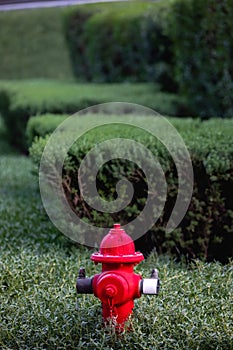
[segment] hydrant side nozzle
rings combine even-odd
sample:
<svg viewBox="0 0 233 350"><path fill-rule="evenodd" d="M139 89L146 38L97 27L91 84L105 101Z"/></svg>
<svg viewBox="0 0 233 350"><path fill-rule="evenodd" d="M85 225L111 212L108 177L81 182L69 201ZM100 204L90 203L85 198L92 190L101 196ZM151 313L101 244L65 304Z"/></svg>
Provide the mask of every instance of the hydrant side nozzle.
<svg viewBox="0 0 233 350"><path fill-rule="evenodd" d="M76 284L76 289L78 294L93 294L93 290L92 283L93 278L86 278L85 268L81 267L79 271L78 278Z"/></svg>
<svg viewBox="0 0 233 350"><path fill-rule="evenodd" d="M147 279L142 279L140 282L139 289L141 294L150 295L157 295L159 292L159 279L149 278Z"/></svg>
<svg viewBox="0 0 233 350"><path fill-rule="evenodd" d="M151 278L143 279L140 282L139 289L141 294L154 295L158 294L159 292L160 284L158 276L158 271L157 269L153 269L151 273Z"/></svg>

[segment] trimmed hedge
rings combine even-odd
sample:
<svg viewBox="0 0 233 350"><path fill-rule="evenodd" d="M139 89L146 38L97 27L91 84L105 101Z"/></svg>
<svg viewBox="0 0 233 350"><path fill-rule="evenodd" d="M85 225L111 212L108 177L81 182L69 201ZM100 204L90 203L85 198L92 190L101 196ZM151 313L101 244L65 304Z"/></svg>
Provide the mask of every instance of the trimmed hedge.
<svg viewBox="0 0 233 350"><path fill-rule="evenodd" d="M86 89L79 86L76 87L74 84L66 84L49 81L24 81L22 82L12 82L2 83L0 90L0 113L1 113L6 125L10 142L16 147L22 151L26 151L27 147L25 132L27 122L30 116L43 114L48 112L56 114L69 113L73 113L80 109L85 108L92 104L100 102L104 102L104 98L98 100L93 96L88 95L88 88ZM80 98L81 92L82 90L82 95Z"/></svg>
<svg viewBox="0 0 233 350"><path fill-rule="evenodd" d="M118 125L94 130L80 139L70 150L63 171L63 186L69 202L78 216L92 222L98 226L110 226L115 222L126 223L136 217L141 211L145 202L145 194L147 190L145 175L135 164L118 159L113 160L104 165L98 173L97 184L100 195L107 200L112 200L116 194L116 184L121 176L126 176L134 186L134 196L129 206L118 213L109 214L96 211L84 203L77 184L78 169L81 161L90 149L99 142L114 136L137 140L143 144L158 156L161 165L165 174L168 187L168 194L163 214L153 228L144 236L136 241L136 247L147 255L155 246L159 253L171 253L180 256L185 255L188 259L195 258L217 259L224 261L233 256L233 231L232 227L233 209L231 195L233 191L232 177L233 173L233 142L232 138L233 126L233 120L222 121L218 119L203 122L199 120L171 118L169 119L181 134L189 150L192 159L195 179L192 199L187 213L178 228L168 234L164 228L172 211L177 193L177 178L176 167L166 149L155 140L143 133L138 133L133 129L121 129ZM30 154L35 163L39 164L42 153L49 136L37 138L30 149ZM97 116L105 120L106 116ZM87 179L92 174L86 174Z"/></svg>
<svg viewBox="0 0 233 350"><path fill-rule="evenodd" d="M65 39L63 31L63 18L64 8L58 8L31 9L12 11L0 11L0 50L1 54L0 63L0 79L31 79L40 78L73 80L73 74Z"/></svg>
<svg viewBox="0 0 233 350"><path fill-rule="evenodd" d="M65 18L65 31L75 76L79 79L94 81L154 81L161 84L162 89L168 91L177 91L188 100L189 114L193 116L197 115L204 119L212 117L233 117L233 65L232 61L233 47L233 23L232 19L233 7L233 2L229 0L220 1L208 0L167 0L156 2L130 2L111 4L86 5L69 10Z"/></svg>
<svg viewBox="0 0 233 350"><path fill-rule="evenodd" d="M26 135L28 144L31 145L36 136L37 137L44 136L53 132L59 124L63 122L68 116L69 115L67 115L66 115L44 114L46 115L35 116L30 118L27 124L26 131Z"/></svg>
<svg viewBox="0 0 233 350"><path fill-rule="evenodd" d="M175 61L175 77L181 93L188 98L191 113L197 114L203 118L217 117L233 117L233 63L232 59L233 51L233 22L232 18L233 8L233 2L230 0L217 1L213 0L175 0L171 5L170 23L168 27L170 29L169 36L173 42Z"/></svg>
<svg viewBox="0 0 233 350"><path fill-rule="evenodd" d="M170 0L153 3L151 2L115 3L81 6L68 11L65 20L65 29L67 41L70 52L74 73L77 78L91 81L104 82L139 81L151 81L160 83L162 87L168 91L174 91L175 87L171 66L173 58L171 47L171 41L165 32L167 20L166 18L170 4Z"/></svg>
<svg viewBox="0 0 233 350"><path fill-rule="evenodd" d="M57 114L72 114L80 110L96 104L107 102L116 101L128 102L140 104L151 108L163 114L175 115L184 113L185 109L183 100L174 94L168 94L160 92L156 86L148 83L146 84L87 84L63 83L54 81L32 80L33 81L11 82L0 82L0 112L5 122L7 129L10 142L24 152L27 148L25 133L26 125L29 117L48 113Z"/></svg>

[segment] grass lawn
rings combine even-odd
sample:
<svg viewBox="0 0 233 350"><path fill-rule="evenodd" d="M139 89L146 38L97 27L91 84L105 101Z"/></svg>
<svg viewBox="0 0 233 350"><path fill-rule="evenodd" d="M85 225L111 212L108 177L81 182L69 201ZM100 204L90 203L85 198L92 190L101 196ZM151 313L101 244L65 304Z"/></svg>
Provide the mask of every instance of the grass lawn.
<svg viewBox="0 0 233 350"><path fill-rule="evenodd" d="M218 262L209 264L197 261L190 265L179 264L166 257L157 257L154 252L148 259L137 266L136 271L148 277L153 266L158 268L161 280L161 291L159 296L144 296L136 300L133 321L133 332L123 334L118 338L101 327L101 303L92 295L81 296L76 300L75 284L79 266L85 266L89 277L101 269L99 265L95 266L89 259L91 252L84 248L79 248L56 230L49 221L42 207L36 178L31 174L32 164L28 158L14 154L4 143L4 131L1 135L0 150L0 292L0 349L15 349L89 349L138 349L150 350L163 349L222 349L229 350L233 348L232 328L233 324L232 317L232 264L222 265Z"/></svg>

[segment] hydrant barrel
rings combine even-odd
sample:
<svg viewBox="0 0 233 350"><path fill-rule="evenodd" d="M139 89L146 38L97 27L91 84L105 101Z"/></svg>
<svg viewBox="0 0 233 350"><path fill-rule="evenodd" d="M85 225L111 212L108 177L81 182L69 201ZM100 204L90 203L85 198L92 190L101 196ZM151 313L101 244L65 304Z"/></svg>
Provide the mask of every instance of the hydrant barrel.
<svg viewBox="0 0 233 350"><path fill-rule="evenodd" d="M115 224L113 228L109 232L103 239L101 243L99 252L92 254L91 259L96 263L102 263L102 273L94 277L93 282L93 287L94 295L98 297L102 302L104 323L110 322L111 318L115 318L120 328L129 317L132 312L134 305L134 299L140 297L140 282L143 278L139 275L134 273L133 267L145 258L141 252L135 252L135 248L134 243L130 236L121 228L120 224Z"/></svg>

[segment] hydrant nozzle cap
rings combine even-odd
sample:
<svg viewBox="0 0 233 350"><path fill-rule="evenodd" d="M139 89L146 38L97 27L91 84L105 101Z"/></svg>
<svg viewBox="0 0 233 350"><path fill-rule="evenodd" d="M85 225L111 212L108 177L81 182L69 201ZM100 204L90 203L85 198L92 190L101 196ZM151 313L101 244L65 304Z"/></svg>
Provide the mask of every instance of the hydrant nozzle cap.
<svg viewBox="0 0 233 350"><path fill-rule="evenodd" d="M113 228L117 230L120 229L121 229L121 225L119 223L115 223L113 227Z"/></svg>

